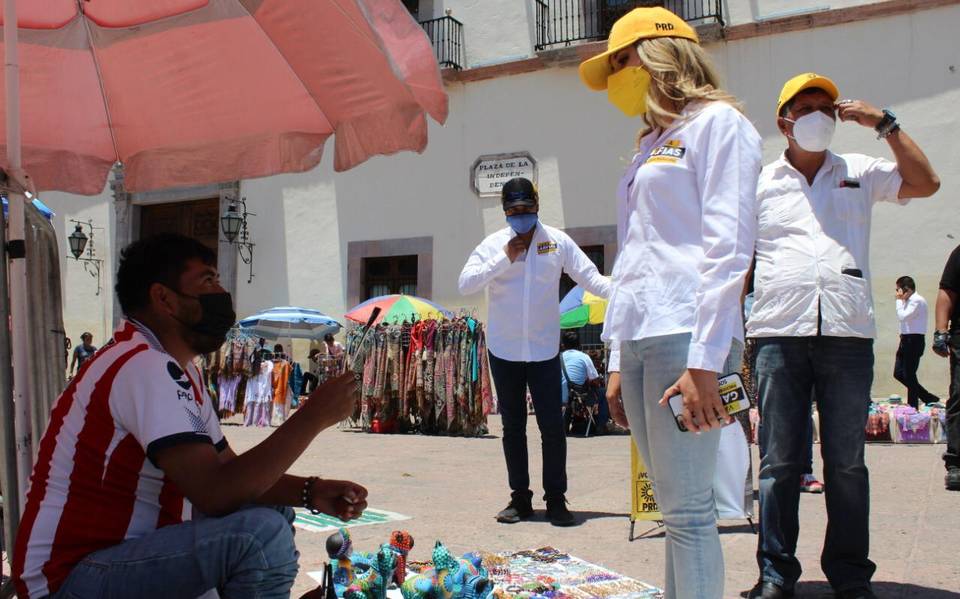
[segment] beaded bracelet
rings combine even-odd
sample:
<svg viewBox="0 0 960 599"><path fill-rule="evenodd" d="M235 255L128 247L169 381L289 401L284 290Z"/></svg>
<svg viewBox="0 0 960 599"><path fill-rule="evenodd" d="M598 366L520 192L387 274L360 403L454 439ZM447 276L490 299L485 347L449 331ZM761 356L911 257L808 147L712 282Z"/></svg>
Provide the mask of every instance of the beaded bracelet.
<svg viewBox="0 0 960 599"><path fill-rule="evenodd" d="M305 480L301 494L302 506L310 511L311 514L318 515L322 512L312 507L313 504L312 499L313 484L321 480L317 477L310 477Z"/></svg>

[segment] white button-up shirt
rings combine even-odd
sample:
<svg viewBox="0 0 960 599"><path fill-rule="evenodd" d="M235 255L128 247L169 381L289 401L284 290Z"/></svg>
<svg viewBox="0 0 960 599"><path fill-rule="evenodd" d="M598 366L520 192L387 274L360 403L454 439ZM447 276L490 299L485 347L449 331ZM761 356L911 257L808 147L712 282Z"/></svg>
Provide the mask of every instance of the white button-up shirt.
<svg viewBox="0 0 960 599"><path fill-rule="evenodd" d="M516 234L510 226L490 235L470 255L459 277L459 293L466 295L479 292L486 288L488 292L487 346L492 354L504 360L526 362L546 361L558 355L560 336L559 285L562 270L566 271L574 281L596 296L605 297L609 295L610 282L567 234L553 227L538 223L528 251L511 264L504 248Z"/></svg>
<svg viewBox="0 0 960 599"><path fill-rule="evenodd" d="M612 344L609 371L619 371L619 342L672 334L692 332L687 367L721 372L733 340L744 338L740 299L744 278L751 262L755 233L756 185L761 166L761 138L747 118L726 102L690 104L676 123L665 131L655 131L641 140L639 151L620 183L618 226L620 252L612 273L613 288L606 313L603 338Z"/></svg>
<svg viewBox="0 0 960 599"><path fill-rule="evenodd" d="M909 200L897 200L902 181L894 162L857 154L836 155L828 151L824 163L811 184L783 157L763 168L757 190L758 233L756 247L755 300L747 327L749 337L794 336L814 336L818 334L818 316L821 320L820 333L826 336L873 338L876 333L870 280L869 245L872 206L875 202L886 201L905 203Z"/></svg>
<svg viewBox="0 0 960 599"><path fill-rule="evenodd" d="M896 299L896 311L899 322L899 329L901 334L926 334L928 305L925 299L919 293L913 292L906 300Z"/></svg>

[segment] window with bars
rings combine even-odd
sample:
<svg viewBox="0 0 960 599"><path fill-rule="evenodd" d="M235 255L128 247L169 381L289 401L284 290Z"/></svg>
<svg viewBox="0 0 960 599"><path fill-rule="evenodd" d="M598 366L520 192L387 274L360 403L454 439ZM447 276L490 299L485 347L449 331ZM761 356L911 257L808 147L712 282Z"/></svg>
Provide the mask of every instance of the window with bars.
<svg viewBox="0 0 960 599"><path fill-rule="evenodd" d="M606 39L613 24L622 16L634 8L641 7L662 6L694 25L705 24L713 22L723 26L722 0L534 0L536 13L537 51L559 44L569 44L580 41Z"/></svg>
<svg viewBox="0 0 960 599"><path fill-rule="evenodd" d="M417 290L418 260L418 255L403 255L399 256L377 257L363 258L363 301L377 296L392 294L399 294L416 295Z"/></svg>

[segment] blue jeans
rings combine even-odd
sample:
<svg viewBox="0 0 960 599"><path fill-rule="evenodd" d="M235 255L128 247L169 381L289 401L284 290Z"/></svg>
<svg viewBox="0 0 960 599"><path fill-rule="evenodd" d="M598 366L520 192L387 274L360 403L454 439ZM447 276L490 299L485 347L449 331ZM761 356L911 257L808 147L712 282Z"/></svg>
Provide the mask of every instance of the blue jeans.
<svg viewBox="0 0 960 599"><path fill-rule="evenodd" d="M865 432L874 367L873 342L870 338L818 337L757 338L757 385L760 415L759 440L762 458L759 477L760 495L760 531L757 557L762 579L792 591L801 574L801 567L795 553L799 529L798 505L800 476L806 465L811 398L815 398L819 410L821 451L824 464L825 499L828 523L821 559L821 568L836 591L868 587L876 566L869 560L869 481L864 459Z"/></svg>
<svg viewBox="0 0 960 599"><path fill-rule="evenodd" d="M720 429L700 434L680 431L669 408L658 404L664 391L685 372L691 335L687 333L621 342L621 390L624 407L633 437L652 478L655 496L663 516L666 533L665 598L704 599L723 597L724 565L716 518L716 507L713 488L720 437ZM736 343L728 356L723 374L740 371L742 347Z"/></svg>
<svg viewBox="0 0 960 599"><path fill-rule="evenodd" d="M490 367L503 425L503 448L508 474L508 481L514 497L531 497L526 433L527 411L526 393L529 388L541 437L542 468L542 482L546 498L561 498L567 491L566 458L567 447L562 406L561 366L559 354L550 360L535 362L524 362L504 360L490 353Z"/></svg>
<svg viewBox="0 0 960 599"><path fill-rule="evenodd" d="M294 514L292 508L249 507L223 517L208 517L164 527L152 533L88 555L73 568L67 579L51 599L136 597L145 599L194 598L216 588L222 598L288 598L298 570L298 553L294 544L292 525Z"/></svg>

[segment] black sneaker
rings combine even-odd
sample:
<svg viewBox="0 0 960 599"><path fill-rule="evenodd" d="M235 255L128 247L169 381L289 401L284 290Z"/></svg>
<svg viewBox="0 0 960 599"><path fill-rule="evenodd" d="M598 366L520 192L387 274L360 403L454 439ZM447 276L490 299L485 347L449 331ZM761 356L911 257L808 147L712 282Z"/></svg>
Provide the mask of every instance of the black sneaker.
<svg viewBox="0 0 960 599"><path fill-rule="evenodd" d="M572 513L567 509L565 497L562 495L546 499L547 508L546 515L551 524L555 526L566 527L575 525L577 523Z"/></svg>
<svg viewBox="0 0 960 599"><path fill-rule="evenodd" d="M532 493L528 492L526 493L514 492L508 506L497 514L496 518L498 522L512 524L531 517L533 515L532 500Z"/></svg>
<svg viewBox="0 0 960 599"><path fill-rule="evenodd" d="M749 599L786 599L794 596L794 592L786 590L780 586L771 582L760 581L750 590L740 595Z"/></svg>
<svg viewBox="0 0 960 599"><path fill-rule="evenodd" d="M960 491L960 467L956 466L949 466L947 469L947 473L945 477L945 490Z"/></svg>

